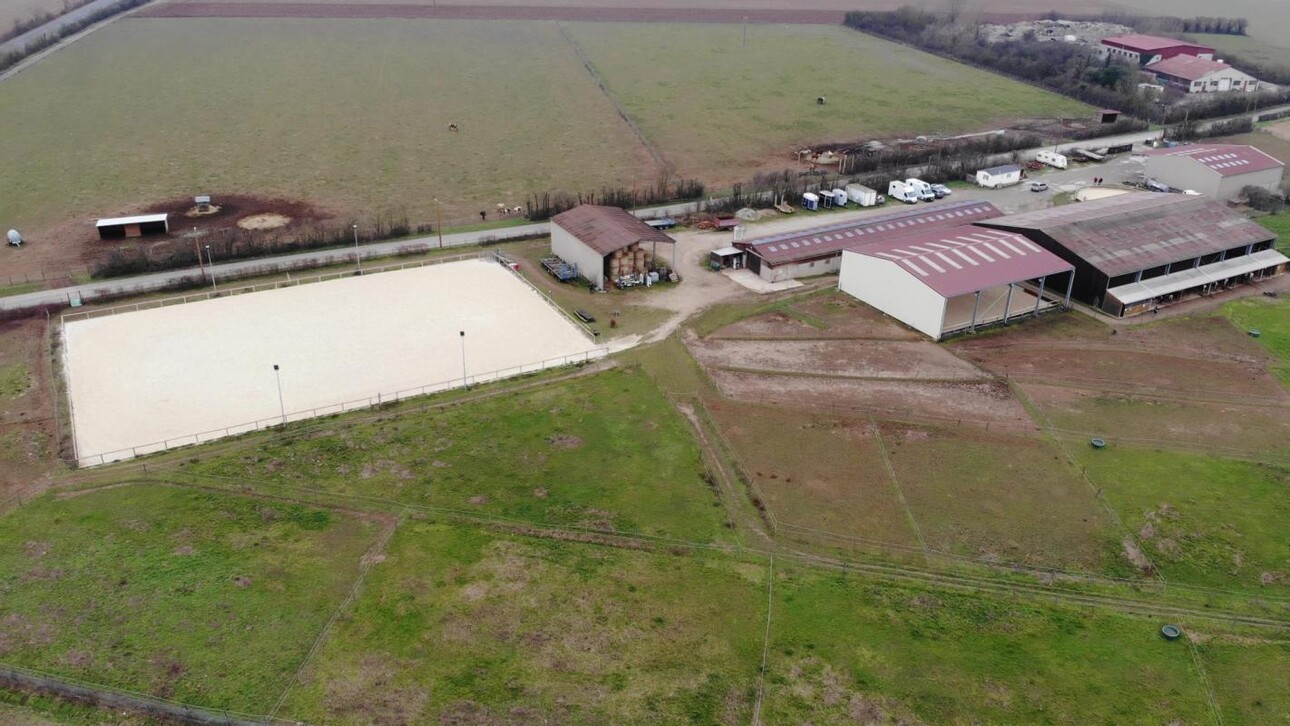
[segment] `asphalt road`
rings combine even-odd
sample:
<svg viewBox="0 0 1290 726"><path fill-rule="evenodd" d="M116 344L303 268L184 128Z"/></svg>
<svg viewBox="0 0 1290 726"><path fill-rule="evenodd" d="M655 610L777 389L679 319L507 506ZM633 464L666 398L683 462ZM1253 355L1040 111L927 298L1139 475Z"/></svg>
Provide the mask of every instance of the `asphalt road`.
<svg viewBox="0 0 1290 726"><path fill-rule="evenodd" d="M97 11L112 5L119 0L95 0L68 13L59 16L44 24L0 44L0 54L21 50L30 42L38 39L44 35L55 34L64 26L82 19Z"/></svg>
<svg viewBox="0 0 1290 726"><path fill-rule="evenodd" d="M126 278L102 280L76 286L4 297L0 297L0 309L18 309L46 305L67 304L75 297L89 301L106 293L147 293L162 289L177 281L202 274L199 266ZM322 264L354 262L353 248L330 248L267 258L259 258L219 263L206 268L207 274L214 273L217 284L220 279L244 277L271 266L287 269L315 266ZM486 242L548 235L550 227L547 221L506 228L442 235L442 248L474 246ZM441 241L437 234L362 245L359 249L362 260L389 257L409 247L439 248ZM695 202L637 210L634 214L646 219L687 213L694 210Z"/></svg>

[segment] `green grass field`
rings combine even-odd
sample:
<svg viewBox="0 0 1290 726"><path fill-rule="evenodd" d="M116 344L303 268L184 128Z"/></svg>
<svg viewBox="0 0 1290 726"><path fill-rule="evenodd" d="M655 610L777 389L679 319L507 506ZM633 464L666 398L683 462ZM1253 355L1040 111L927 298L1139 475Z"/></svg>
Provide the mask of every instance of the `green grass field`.
<svg viewBox="0 0 1290 726"><path fill-rule="evenodd" d="M1290 301L1261 298L1246 298L1228 304L1224 308L1225 313L1239 327L1246 330L1257 329L1260 333L1258 340L1279 362L1271 368L1273 372L1283 384L1290 388Z"/></svg>
<svg viewBox="0 0 1290 726"><path fill-rule="evenodd" d="M855 32L842 27L749 25L744 48L742 25L674 24L570 24L569 30L605 80L611 92L682 175L719 175L737 180L764 166L777 170L791 164L796 150L824 140L845 141L894 135L944 134L986 129L1013 117L1085 116L1090 110L1081 104L1020 83ZM827 105L816 105L817 96L826 96Z"/></svg>
<svg viewBox="0 0 1290 726"><path fill-rule="evenodd" d="M670 536L704 542L719 538L724 520L717 498L701 478L704 472L687 424L644 374L628 369L608 371L588 378L442 410L407 409L396 415L339 418L302 438L257 440L252 450L209 457L185 468L191 472L216 475L232 481L249 480L304 486L337 493L374 496L393 501L512 518L536 524L576 526Z"/></svg>
<svg viewBox="0 0 1290 726"><path fill-rule="evenodd" d="M1290 537L1284 526L1290 507L1283 494L1290 483L1290 469L1282 464L1264 464L1180 451L1160 451L1115 445L1103 450L1080 449L1079 460L1141 546L1167 580L1206 586L1252 591L1283 591L1290 586Z"/></svg>
<svg viewBox="0 0 1290 726"><path fill-rule="evenodd" d="M385 560L375 567L351 616L343 621L286 705L283 716L315 723L385 723L746 724L750 716L765 617L765 567L698 555L674 556L492 535L460 527L409 522L392 539Z"/></svg>
<svg viewBox="0 0 1290 726"><path fill-rule="evenodd" d="M130 486L60 500L46 496L0 519L0 622L0 660L81 680L217 707L262 714L272 705L358 572L360 556L376 537L379 522L293 505L159 486Z"/></svg>
<svg viewBox="0 0 1290 726"><path fill-rule="evenodd" d="M1223 53L1236 53L1243 59L1249 59L1256 62L1290 68L1290 44L1285 43L1284 38L1278 38L1196 33L1185 36L1197 42L1208 45L1219 51L1221 58ZM1258 32L1256 28L1251 32Z"/></svg>
<svg viewBox="0 0 1290 726"><path fill-rule="evenodd" d="M113 214L195 193L244 193L306 200L342 217L405 212L415 224L435 219L434 197L442 199L446 221L468 219L498 203L521 204L531 191L595 191L605 186L654 185L659 170L554 23L510 21L203 19L124 19L57 53L0 86L7 131L0 139L0 193L10 225L38 230L66 220ZM741 178L770 160L778 170L798 145L875 135L940 133L986 128L1012 116L1082 115L1084 107L1050 93L833 27L754 26L743 52L739 25L569 24L625 109L683 174L719 181ZM921 103L901 103L897 94L914 94ZM829 96L829 105L815 106L817 95Z"/></svg>
<svg viewBox="0 0 1290 726"><path fill-rule="evenodd" d="M1205 696L1185 644L1160 639L1156 621L1060 606L1048 606L979 594L939 592L896 586L881 586L844 576L790 570L777 579L764 723L835 724L872 723L1202 723L1207 719Z"/></svg>
<svg viewBox="0 0 1290 726"><path fill-rule="evenodd" d="M1290 671L1290 641L1282 637L1270 639L1258 637L1214 637L1201 644L1199 648L1206 671L1213 685L1224 724L1290 724L1290 683L1284 675Z"/></svg>
<svg viewBox="0 0 1290 726"><path fill-rule="evenodd" d="M70 218L110 214L135 205L201 193L247 193L305 199L339 214L363 216L383 210L406 210L414 223L435 220L434 196L442 200L446 220L492 210L495 203L520 204L530 191L596 189L609 184L654 183L654 174L641 147L552 24L490 21L126 19L72 45L0 86L7 131L0 138L0 193L10 225L29 226ZM449 122L461 125L458 134L447 131Z"/></svg>
<svg viewBox="0 0 1290 726"><path fill-rule="evenodd" d="M1258 217L1256 221L1269 230L1277 234L1276 248L1284 253L1290 250L1290 213L1282 213Z"/></svg>

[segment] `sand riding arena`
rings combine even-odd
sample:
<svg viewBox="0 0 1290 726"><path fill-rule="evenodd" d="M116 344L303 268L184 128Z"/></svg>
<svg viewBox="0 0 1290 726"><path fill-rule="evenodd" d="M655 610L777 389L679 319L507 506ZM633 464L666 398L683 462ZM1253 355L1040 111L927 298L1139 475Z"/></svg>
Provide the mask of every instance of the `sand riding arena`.
<svg viewBox="0 0 1290 726"><path fill-rule="evenodd" d="M62 321L63 367L72 416L73 444L79 466L91 466L295 421L598 358L605 354L591 336L514 272L487 256L438 264L343 274L267 285L237 295L231 290L102 310L67 314Z"/></svg>

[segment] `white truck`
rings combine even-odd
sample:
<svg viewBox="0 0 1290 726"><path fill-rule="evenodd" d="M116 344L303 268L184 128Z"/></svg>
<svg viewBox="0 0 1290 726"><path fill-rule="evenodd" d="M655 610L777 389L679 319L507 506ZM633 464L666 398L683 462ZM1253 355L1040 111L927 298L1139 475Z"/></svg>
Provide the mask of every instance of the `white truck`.
<svg viewBox="0 0 1290 726"><path fill-rule="evenodd" d="M1068 169L1069 161L1066 156L1054 151L1049 151L1045 150L1037 153L1036 158L1039 162L1058 169Z"/></svg>
<svg viewBox="0 0 1290 726"><path fill-rule="evenodd" d="M858 184L849 184L845 186L845 191L850 201L862 207L867 207L877 205L878 192L866 186Z"/></svg>

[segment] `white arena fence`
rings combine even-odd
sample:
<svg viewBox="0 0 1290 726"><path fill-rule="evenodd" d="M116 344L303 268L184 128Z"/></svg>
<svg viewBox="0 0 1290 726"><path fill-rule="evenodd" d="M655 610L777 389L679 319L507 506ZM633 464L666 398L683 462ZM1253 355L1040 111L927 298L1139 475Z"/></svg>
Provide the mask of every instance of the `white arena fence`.
<svg viewBox="0 0 1290 726"><path fill-rule="evenodd" d="M298 411L210 430L109 452L76 457L77 466L83 468L132 459L136 457L210 442L225 438L281 426L287 423L372 408L438 392L496 382L505 379L558 367L588 363L608 355L608 347L602 346L579 353L479 374L475 374L388 393L378 393L372 396Z"/></svg>
<svg viewBox="0 0 1290 726"><path fill-rule="evenodd" d="M218 298L349 278L360 275L356 270L336 271L304 276L290 277L290 271L269 267L264 269L264 274L286 273L289 277L285 279L245 286L206 290L158 299L75 312L67 312L59 317L63 323L194 302ZM500 262L504 259L497 252L475 252L364 268L361 276L469 260L492 260Z"/></svg>

